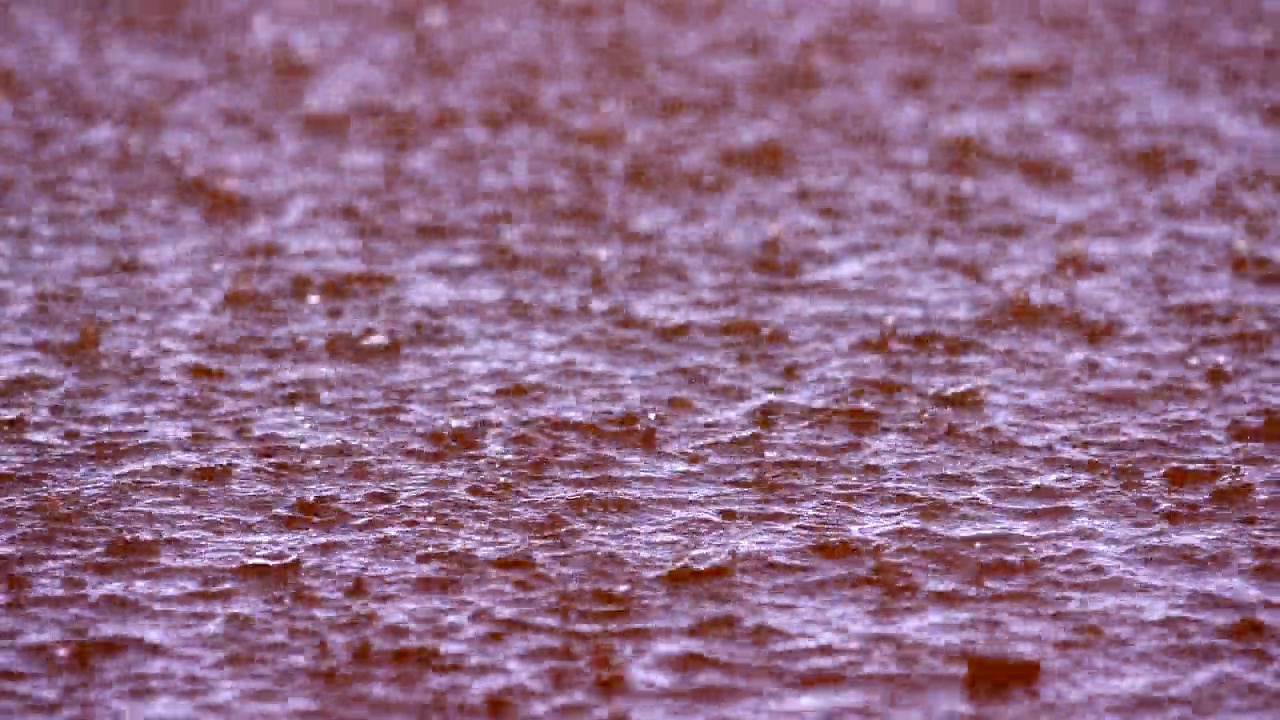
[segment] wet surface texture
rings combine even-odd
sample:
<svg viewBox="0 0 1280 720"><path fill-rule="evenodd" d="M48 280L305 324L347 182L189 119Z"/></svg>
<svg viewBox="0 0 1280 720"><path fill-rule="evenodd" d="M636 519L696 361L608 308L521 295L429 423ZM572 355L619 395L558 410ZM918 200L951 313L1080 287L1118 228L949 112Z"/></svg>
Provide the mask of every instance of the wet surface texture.
<svg viewBox="0 0 1280 720"><path fill-rule="evenodd" d="M0 680L0 716L92 717L132 705L155 717L886 717L1262 717L1280 704L1280 348L1280 62L1276 3L1044 3L1033 17L985 1L868 3L743 0L388 2L0 2Z"/></svg>

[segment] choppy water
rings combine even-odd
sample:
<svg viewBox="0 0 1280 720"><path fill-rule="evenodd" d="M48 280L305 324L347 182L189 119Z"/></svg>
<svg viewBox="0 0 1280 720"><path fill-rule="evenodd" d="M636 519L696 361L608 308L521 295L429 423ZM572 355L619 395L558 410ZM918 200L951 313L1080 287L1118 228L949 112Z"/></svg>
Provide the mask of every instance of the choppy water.
<svg viewBox="0 0 1280 720"><path fill-rule="evenodd" d="M1280 470L1280 230L1280 10L1275 3L1041 3L1036 14L990 2L864 3L739 0L624 2L171 2L14 2L0 4L0 449L0 715L22 717L410 717L1263 717L1280 704Z"/></svg>

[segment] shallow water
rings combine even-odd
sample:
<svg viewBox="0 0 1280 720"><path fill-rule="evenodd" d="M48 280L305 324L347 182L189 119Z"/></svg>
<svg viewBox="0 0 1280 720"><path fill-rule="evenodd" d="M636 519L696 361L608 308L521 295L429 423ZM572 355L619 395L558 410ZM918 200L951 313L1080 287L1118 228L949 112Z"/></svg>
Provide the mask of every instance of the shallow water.
<svg viewBox="0 0 1280 720"><path fill-rule="evenodd" d="M73 2L0 4L0 438L0 716L99 717L126 710L150 717L1262 717L1280 703L1276 640L1280 615L1280 354L1274 341L1280 318L1280 9L1273 3L1042 3L1036 15L984 1L863 3L742 0L623 2L184 2L114 0L91 12Z"/></svg>

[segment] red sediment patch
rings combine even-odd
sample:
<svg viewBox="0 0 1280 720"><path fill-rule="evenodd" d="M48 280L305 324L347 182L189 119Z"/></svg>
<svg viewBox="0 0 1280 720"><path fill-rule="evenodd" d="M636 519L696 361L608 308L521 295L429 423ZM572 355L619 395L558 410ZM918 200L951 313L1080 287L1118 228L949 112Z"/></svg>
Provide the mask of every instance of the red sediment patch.
<svg viewBox="0 0 1280 720"><path fill-rule="evenodd" d="M1164 471L1163 476L1170 488L1182 489L1195 486L1211 484L1223 476L1224 472L1216 468L1176 465L1168 468Z"/></svg>
<svg viewBox="0 0 1280 720"><path fill-rule="evenodd" d="M1246 443L1280 443L1280 411L1273 411L1269 410L1261 422L1256 424L1238 420L1232 420L1229 424L1227 429L1229 437L1234 441Z"/></svg>
<svg viewBox="0 0 1280 720"><path fill-rule="evenodd" d="M735 574L734 568L726 565L713 565L705 567L696 567L688 565L680 565L669 570L661 576L663 581L675 585L697 584L732 578Z"/></svg>
<svg viewBox="0 0 1280 720"><path fill-rule="evenodd" d="M976 695L997 695L1020 689L1032 688L1039 682L1041 675L1041 661L1034 659L1024 659L994 656L974 655L966 659L966 672L964 682L970 693Z"/></svg>

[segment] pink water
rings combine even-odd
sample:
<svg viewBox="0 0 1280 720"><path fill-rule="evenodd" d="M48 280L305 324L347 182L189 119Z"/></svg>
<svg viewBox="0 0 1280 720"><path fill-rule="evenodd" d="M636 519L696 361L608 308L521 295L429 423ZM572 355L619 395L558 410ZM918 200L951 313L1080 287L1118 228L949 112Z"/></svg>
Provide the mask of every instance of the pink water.
<svg viewBox="0 0 1280 720"><path fill-rule="evenodd" d="M1039 13L979 1L868 3L738 0L626 2L181 2L113 0L92 11L70 1L0 3L0 568L0 717L213 717L884 718L1263 718L1280 705L1280 469L1280 230L1280 10L1272 3L1039 3Z"/></svg>

